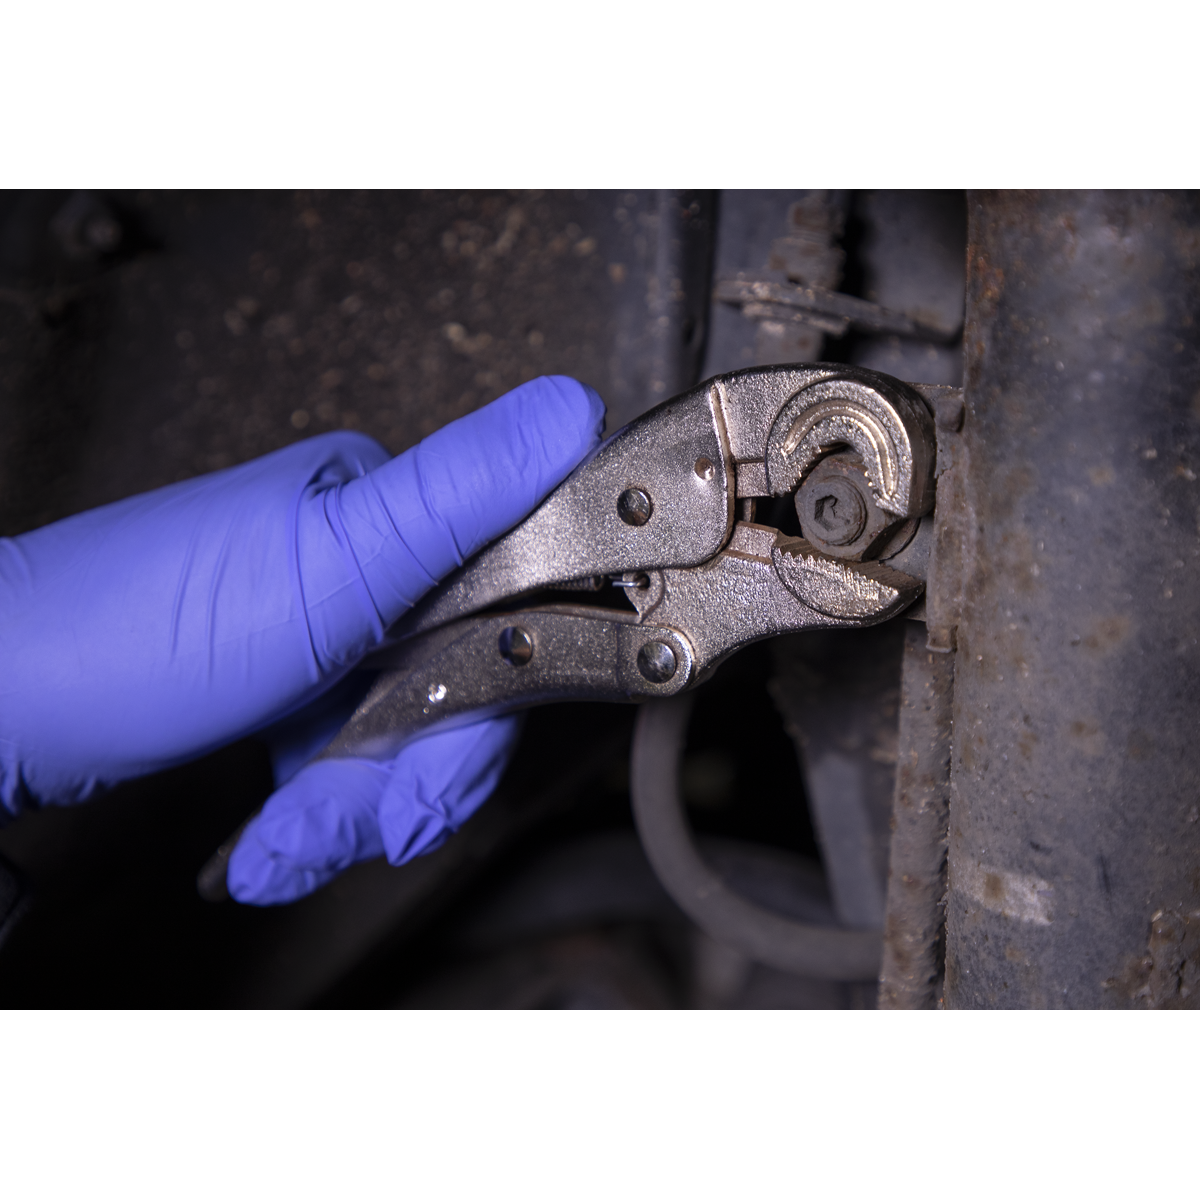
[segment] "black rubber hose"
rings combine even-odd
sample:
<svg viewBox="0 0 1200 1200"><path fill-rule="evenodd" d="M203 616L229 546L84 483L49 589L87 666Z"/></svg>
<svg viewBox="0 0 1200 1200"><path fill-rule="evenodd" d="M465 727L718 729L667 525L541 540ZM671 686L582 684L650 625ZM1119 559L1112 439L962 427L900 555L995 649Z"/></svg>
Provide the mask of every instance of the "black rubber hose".
<svg viewBox="0 0 1200 1200"><path fill-rule="evenodd" d="M737 949L755 961L809 978L838 981L864 981L878 979L883 942L879 932L832 928L800 923L758 906L729 890L719 875L700 858L683 811L679 789L679 771L694 695L686 693L675 697L644 703L637 719L631 757L631 788L635 820L645 852L665 889L702 930L716 940Z"/></svg>

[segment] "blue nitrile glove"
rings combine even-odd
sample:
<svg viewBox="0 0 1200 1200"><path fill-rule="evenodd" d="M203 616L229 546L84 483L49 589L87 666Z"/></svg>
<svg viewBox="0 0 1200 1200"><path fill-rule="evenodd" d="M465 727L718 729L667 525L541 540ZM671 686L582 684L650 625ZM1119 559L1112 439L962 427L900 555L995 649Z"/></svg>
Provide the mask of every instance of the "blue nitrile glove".
<svg viewBox="0 0 1200 1200"><path fill-rule="evenodd" d="M354 665L428 588L530 512L598 443L604 409L597 393L566 377L543 377L446 427L395 459L365 435L337 433L316 437L243 465L109 505L0 543L0 816L38 805L78 802L119 781L177 764L291 718L291 766L278 757L280 787L245 833L228 867L230 890L239 901L274 904L307 894L353 862L383 854L396 864L436 846L478 807L499 778L516 733L516 718L503 718L428 736L384 763L350 760L313 762L285 783L285 776L332 737L341 714L319 698L342 681ZM294 734L308 706L317 711L306 741Z"/></svg>

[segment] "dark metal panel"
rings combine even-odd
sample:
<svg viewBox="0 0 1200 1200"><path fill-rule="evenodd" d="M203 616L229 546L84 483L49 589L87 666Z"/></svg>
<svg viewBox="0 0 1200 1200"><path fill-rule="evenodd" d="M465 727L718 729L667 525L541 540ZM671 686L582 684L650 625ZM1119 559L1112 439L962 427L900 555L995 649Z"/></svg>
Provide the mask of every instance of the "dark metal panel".
<svg viewBox="0 0 1200 1200"><path fill-rule="evenodd" d="M954 1007L1194 1006L1200 1001L1193 945L1200 891L1200 740L1195 733L1200 702L1200 330L1200 202L1194 194L1094 193L975 193L970 198L964 441L969 458L960 500L966 510L963 609L957 632L949 872L946 1003Z"/></svg>
<svg viewBox="0 0 1200 1200"><path fill-rule="evenodd" d="M304 437L343 428L362 429L397 454L435 429L540 374L568 373L597 388L608 403L608 432L697 381L706 330L715 200L711 191L491 191L465 192L15 193L0 195L0 528L14 534L80 510L258 456ZM63 220L86 198L120 225L117 249L84 257L63 241Z"/></svg>
<svg viewBox="0 0 1200 1200"><path fill-rule="evenodd" d="M908 315L924 326L942 329L946 335L962 330L966 226L965 196L963 192L880 189L857 194L849 232L859 235L857 260L861 263L861 295L873 302ZM856 339L850 361L906 380L960 386L962 375L962 347L954 336L925 340L869 333Z"/></svg>
<svg viewBox="0 0 1200 1200"><path fill-rule="evenodd" d="M708 333L708 299L716 221L716 192L666 189L641 195L642 212L637 211L638 193L621 196L612 218L617 227L609 237L629 264L625 296L615 310L608 385L604 393L608 408L607 433L611 433L653 406L693 386L700 379L700 367Z"/></svg>

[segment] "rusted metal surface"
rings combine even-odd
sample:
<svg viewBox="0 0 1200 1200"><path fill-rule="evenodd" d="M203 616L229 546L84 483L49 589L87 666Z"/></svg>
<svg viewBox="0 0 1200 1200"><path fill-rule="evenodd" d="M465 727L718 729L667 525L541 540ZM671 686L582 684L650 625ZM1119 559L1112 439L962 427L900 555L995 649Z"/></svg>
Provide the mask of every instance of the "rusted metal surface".
<svg viewBox="0 0 1200 1200"><path fill-rule="evenodd" d="M492 191L469 192L237 192L0 193L0 531L12 535L80 510L247 460L309 436L343 428L363 430L396 454L441 426L540 374L571 374L597 388L608 402L608 433L698 379L707 319L715 195L700 191ZM79 256L79 221L103 239L113 216L122 227L116 251Z"/></svg>
<svg viewBox="0 0 1200 1200"><path fill-rule="evenodd" d="M959 388L927 386L919 389L934 412L937 443L935 476L936 504L933 520L934 533L926 572L927 586L924 602L928 649L948 654L954 650L957 624L961 616L966 569L974 548L974 527L964 483L970 465L968 447L960 434L964 417L963 392Z"/></svg>
<svg viewBox="0 0 1200 1200"><path fill-rule="evenodd" d="M751 272L738 272L735 276L718 280L714 292L714 300L741 306L745 316L759 319L806 322L829 334L840 336L851 327L868 332L929 337L951 340L960 332L960 326L933 328L903 313L892 312L875 303L813 285L805 286Z"/></svg>
<svg viewBox="0 0 1200 1200"><path fill-rule="evenodd" d="M970 208L963 471L958 499L963 587L957 628L945 998L947 1007L1131 1007L1197 1004L1196 912L1200 910L1200 783L1200 536L1200 202L1194 194L1146 193L973 193Z"/></svg>
<svg viewBox="0 0 1200 1200"><path fill-rule="evenodd" d="M898 748L879 1007L894 1009L927 1009L937 1007L941 998L944 957L944 907L946 884L946 843L949 803L951 731L954 655L928 650L924 625L907 622L901 680Z"/></svg>

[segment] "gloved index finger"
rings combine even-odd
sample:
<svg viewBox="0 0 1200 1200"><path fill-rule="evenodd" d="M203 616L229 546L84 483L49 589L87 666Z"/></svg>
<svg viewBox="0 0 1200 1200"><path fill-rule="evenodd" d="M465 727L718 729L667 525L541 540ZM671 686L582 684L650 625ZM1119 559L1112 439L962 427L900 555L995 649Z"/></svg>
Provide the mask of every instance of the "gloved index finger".
<svg viewBox="0 0 1200 1200"><path fill-rule="evenodd" d="M599 442L605 411L596 391L566 376L545 376L524 384L489 405L441 429L404 454L338 490L339 521L381 617L386 623L399 618L428 588L531 512Z"/></svg>

